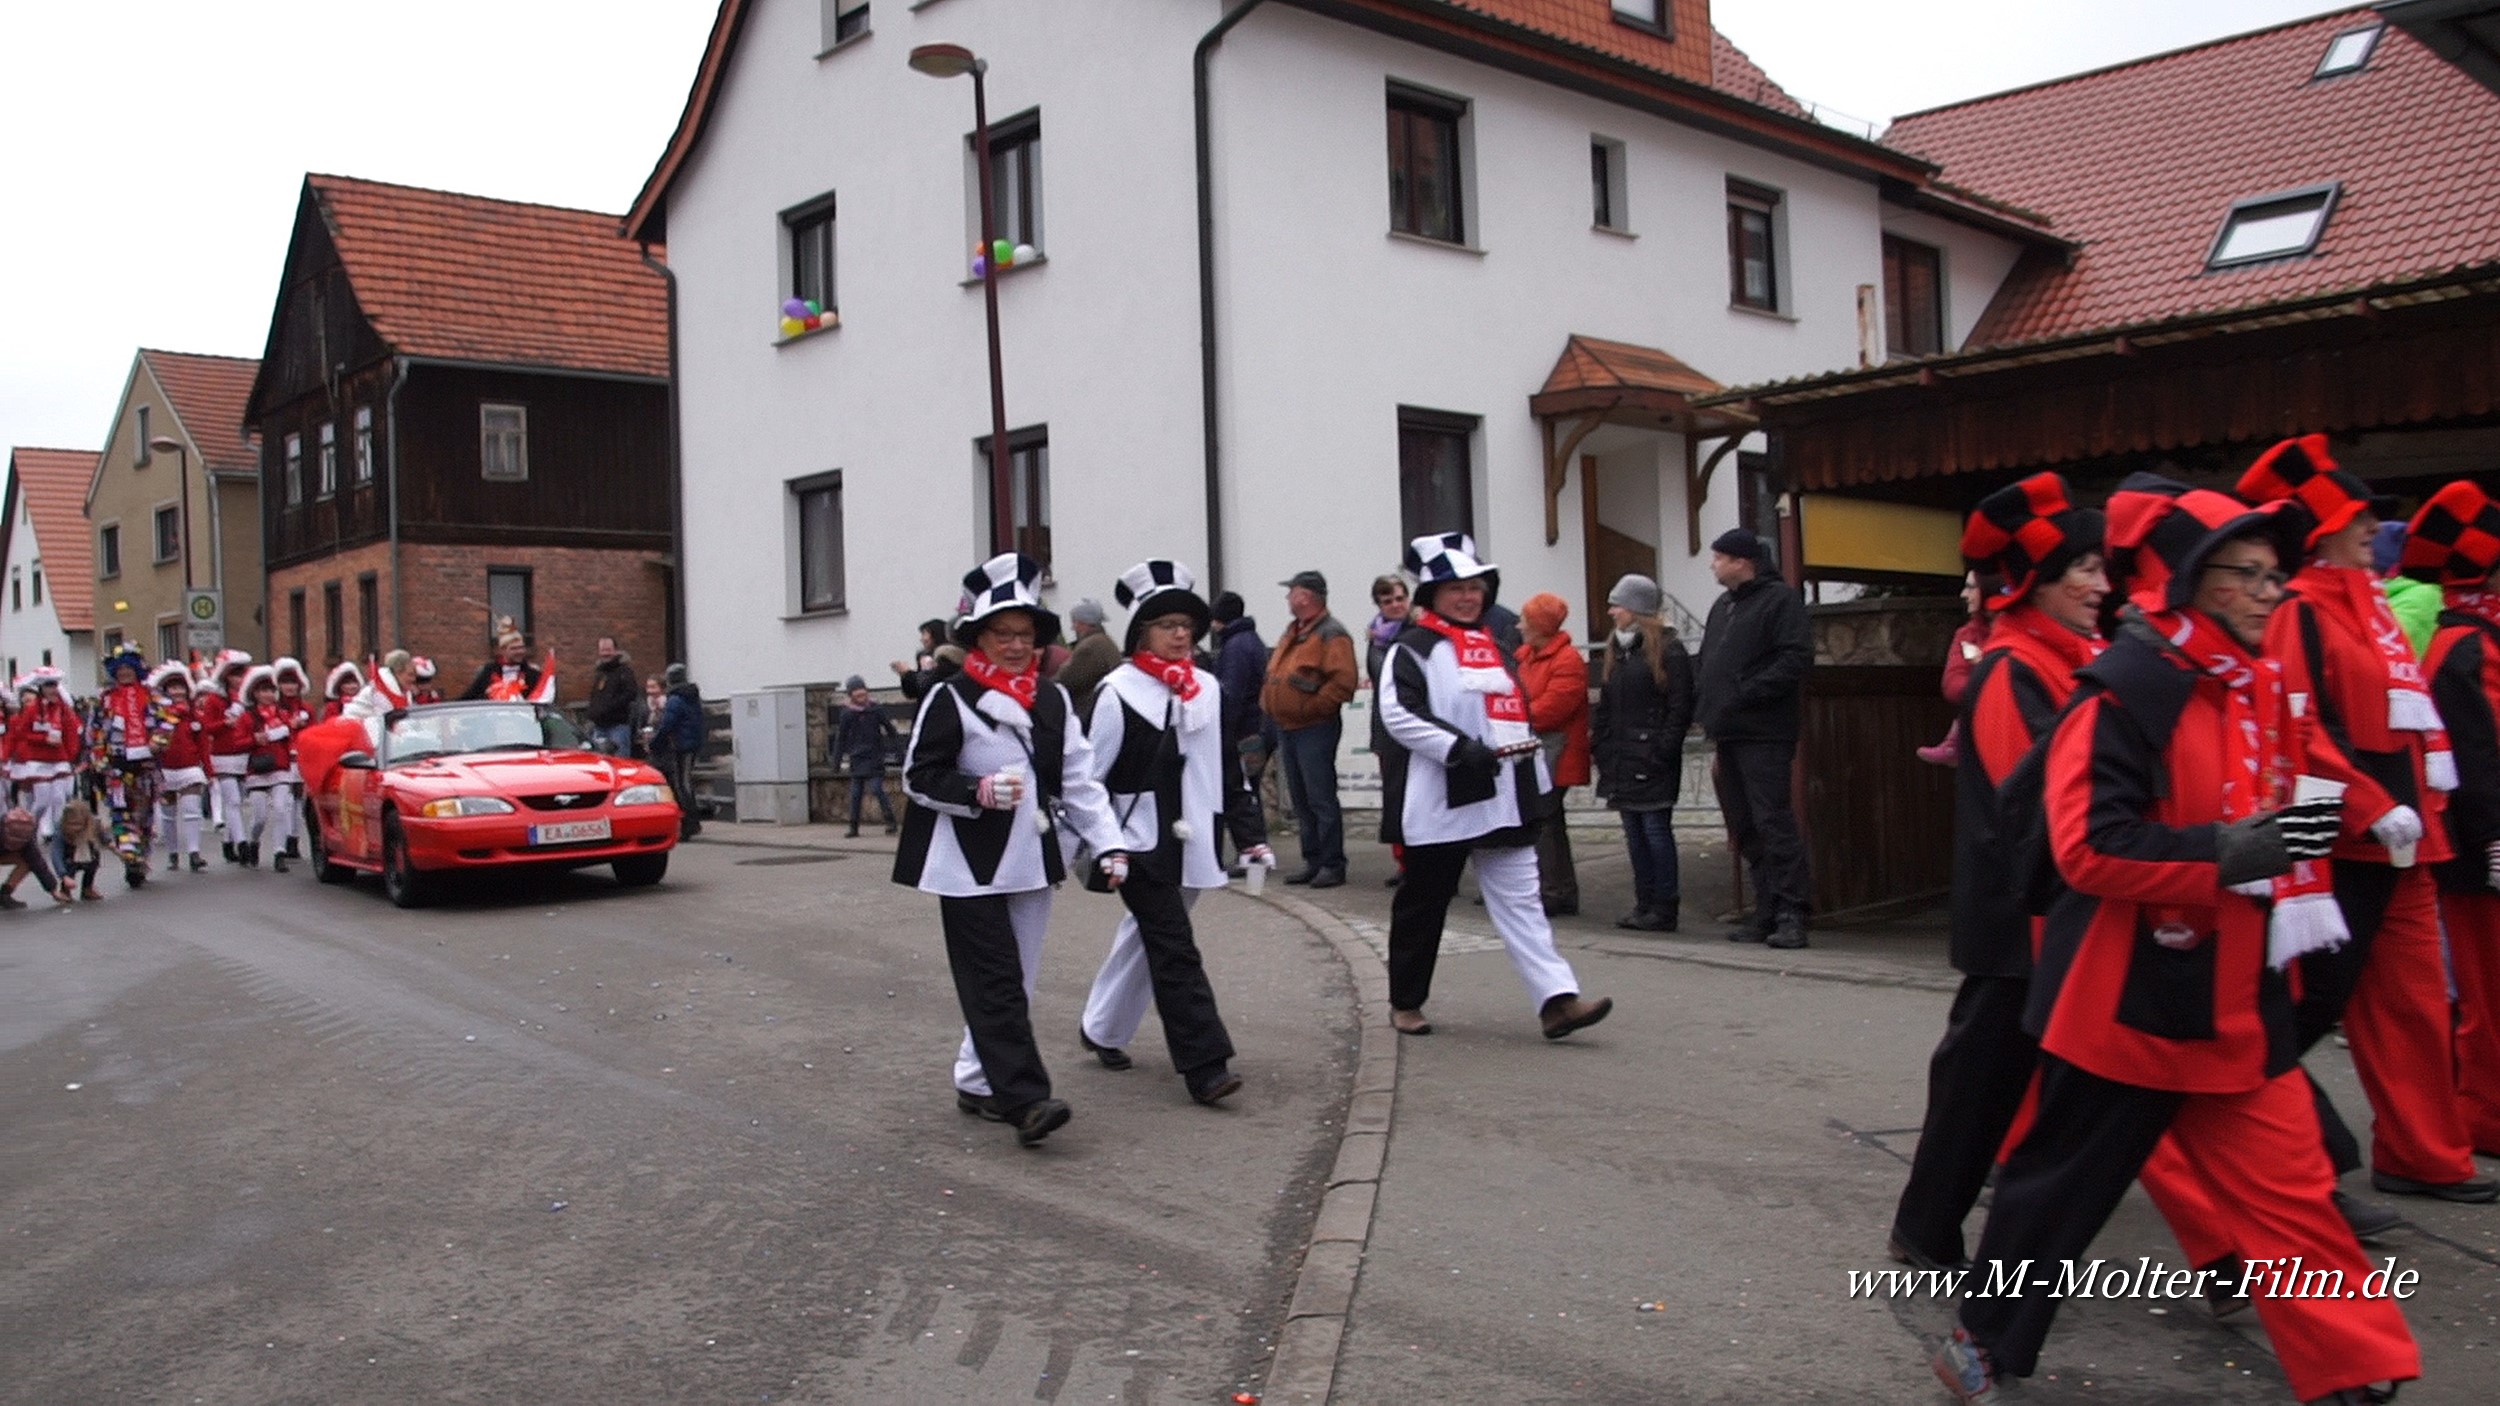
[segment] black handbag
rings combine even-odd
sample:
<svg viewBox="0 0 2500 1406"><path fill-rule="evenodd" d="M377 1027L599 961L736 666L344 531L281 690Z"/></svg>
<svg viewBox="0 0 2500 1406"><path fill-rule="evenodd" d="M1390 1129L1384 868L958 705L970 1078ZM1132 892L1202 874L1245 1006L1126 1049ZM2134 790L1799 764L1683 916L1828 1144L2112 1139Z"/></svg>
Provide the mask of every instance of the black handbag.
<svg viewBox="0 0 2500 1406"><path fill-rule="evenodd" d="M268 751L256 750L249 754L246 773L257 776L274 774L281 769L277 755Z"/></svg>

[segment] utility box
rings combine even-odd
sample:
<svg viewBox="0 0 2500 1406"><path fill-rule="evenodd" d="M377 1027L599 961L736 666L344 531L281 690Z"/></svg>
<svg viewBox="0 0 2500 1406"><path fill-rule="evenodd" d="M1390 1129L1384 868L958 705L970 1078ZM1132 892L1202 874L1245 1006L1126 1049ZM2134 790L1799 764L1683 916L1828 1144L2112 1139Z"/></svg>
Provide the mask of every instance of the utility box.
<svg viewBox="0 0 2500 1406"><path fill-rule="evenodd" d="M808 820L807 697L803 687L787 687L732 695L732 736L738 819L743 823L802 824Z"/></svg>

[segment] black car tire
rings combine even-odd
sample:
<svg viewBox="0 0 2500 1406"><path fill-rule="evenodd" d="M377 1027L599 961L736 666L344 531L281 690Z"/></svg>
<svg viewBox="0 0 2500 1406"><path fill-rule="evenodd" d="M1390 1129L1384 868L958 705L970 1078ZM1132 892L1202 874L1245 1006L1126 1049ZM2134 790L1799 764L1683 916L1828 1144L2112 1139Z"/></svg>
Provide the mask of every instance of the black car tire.
<svg viewBox="0 0 2500 1406"><path fill-rule="evenodd" d="M613 861L612 866L617 881L623 887L643 887L655 885L665 877L669 863L669 854L664 851L656 854L627 856Z"/></svg>
<svg viewBox="0 0 2500 1406"><path fill-rule="evenodd" d="M406 909L422 907L431 899L433 885L410 861L402 827L397 812L385 813L383 824L382 878L385 893L396 906Z"/></svg>
<svg viewBox="0 0 2500 1406"><path fill-rule="evenodd" d="M353 869L330 860L316 808L308 802L304 808L303 821L310 867L317 881L324 884L343 885L352 883L355 876Z"/></svg>

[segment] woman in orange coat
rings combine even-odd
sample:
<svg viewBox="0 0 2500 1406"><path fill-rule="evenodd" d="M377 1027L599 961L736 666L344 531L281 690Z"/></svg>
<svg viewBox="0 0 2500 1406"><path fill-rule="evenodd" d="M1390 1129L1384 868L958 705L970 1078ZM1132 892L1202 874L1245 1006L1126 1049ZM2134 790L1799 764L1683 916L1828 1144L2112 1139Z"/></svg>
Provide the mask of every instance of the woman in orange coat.
<svg viewBox="0 0 2500 1406"><path fill-rule="evenodd" d="M1586 785L1590 778L1589 698L1586 662L1563 625L1570 608L1560 596L1542 592L1528 599L1521 608L1522 647L1516 669L1526 696L1531 729L1545 747L1555 789L1549 801L1551 809L1539 825L1536 844L1544 910L1549 917L1579 912L1579 890L1564 817L1564 800L1571 786Z"/></svg>

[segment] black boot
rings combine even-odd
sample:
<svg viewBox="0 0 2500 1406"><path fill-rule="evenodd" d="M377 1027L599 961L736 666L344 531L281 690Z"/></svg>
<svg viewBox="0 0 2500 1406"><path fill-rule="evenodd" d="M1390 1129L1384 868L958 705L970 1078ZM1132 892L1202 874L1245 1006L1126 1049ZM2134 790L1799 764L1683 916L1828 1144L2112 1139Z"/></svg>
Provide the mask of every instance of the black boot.
<svg viewBox="0 0 2500 1406"><path fill-rule="evenodd" d="M247 868L258 868L258 844L250 842L245 842L237 846L241 865Z"/></svg>
<svg viewBox="0 0 2500 1406"><path fill-rule="evenodd" d="M855 820L847 828L845 838L858 838L860 834L859 824Z"/></svg>
<svg viewBox="0 0 2500 1406"><path fill-rule="evenodd" d="M227 840L222 843L222 854L225 861L229 863L239 862L238 847L232 840Z"/></svg>
<svg viewBox="0 0 2500 1406"><path fill-rule="evenodd" d="M189 866L192 873L202 872L207 867L204 858L196 852L189 856Z"/></svg>
<svg viewBox="0 0 2500 1406"><path fill-rule="evenodd" d="M1781 916L1775 929L1765 941L1769 948L1788 950L1803 949L1810 945L1801 914L1789 913Z"/></svg>
<svg viewBox="0 0 2500 1406"><path fill-rule="evenodd" d="M291 845L287 848L283 848L272 860L271 868L273 873L282 874L288 872L287 855Z"/></svg>
<svg viewBox="0 0 2500 1406"><path fill-rule="evenodd" d="M296 837L291 836L286 842L279 857L285 859L300 858L299 842Z"/></svg>

